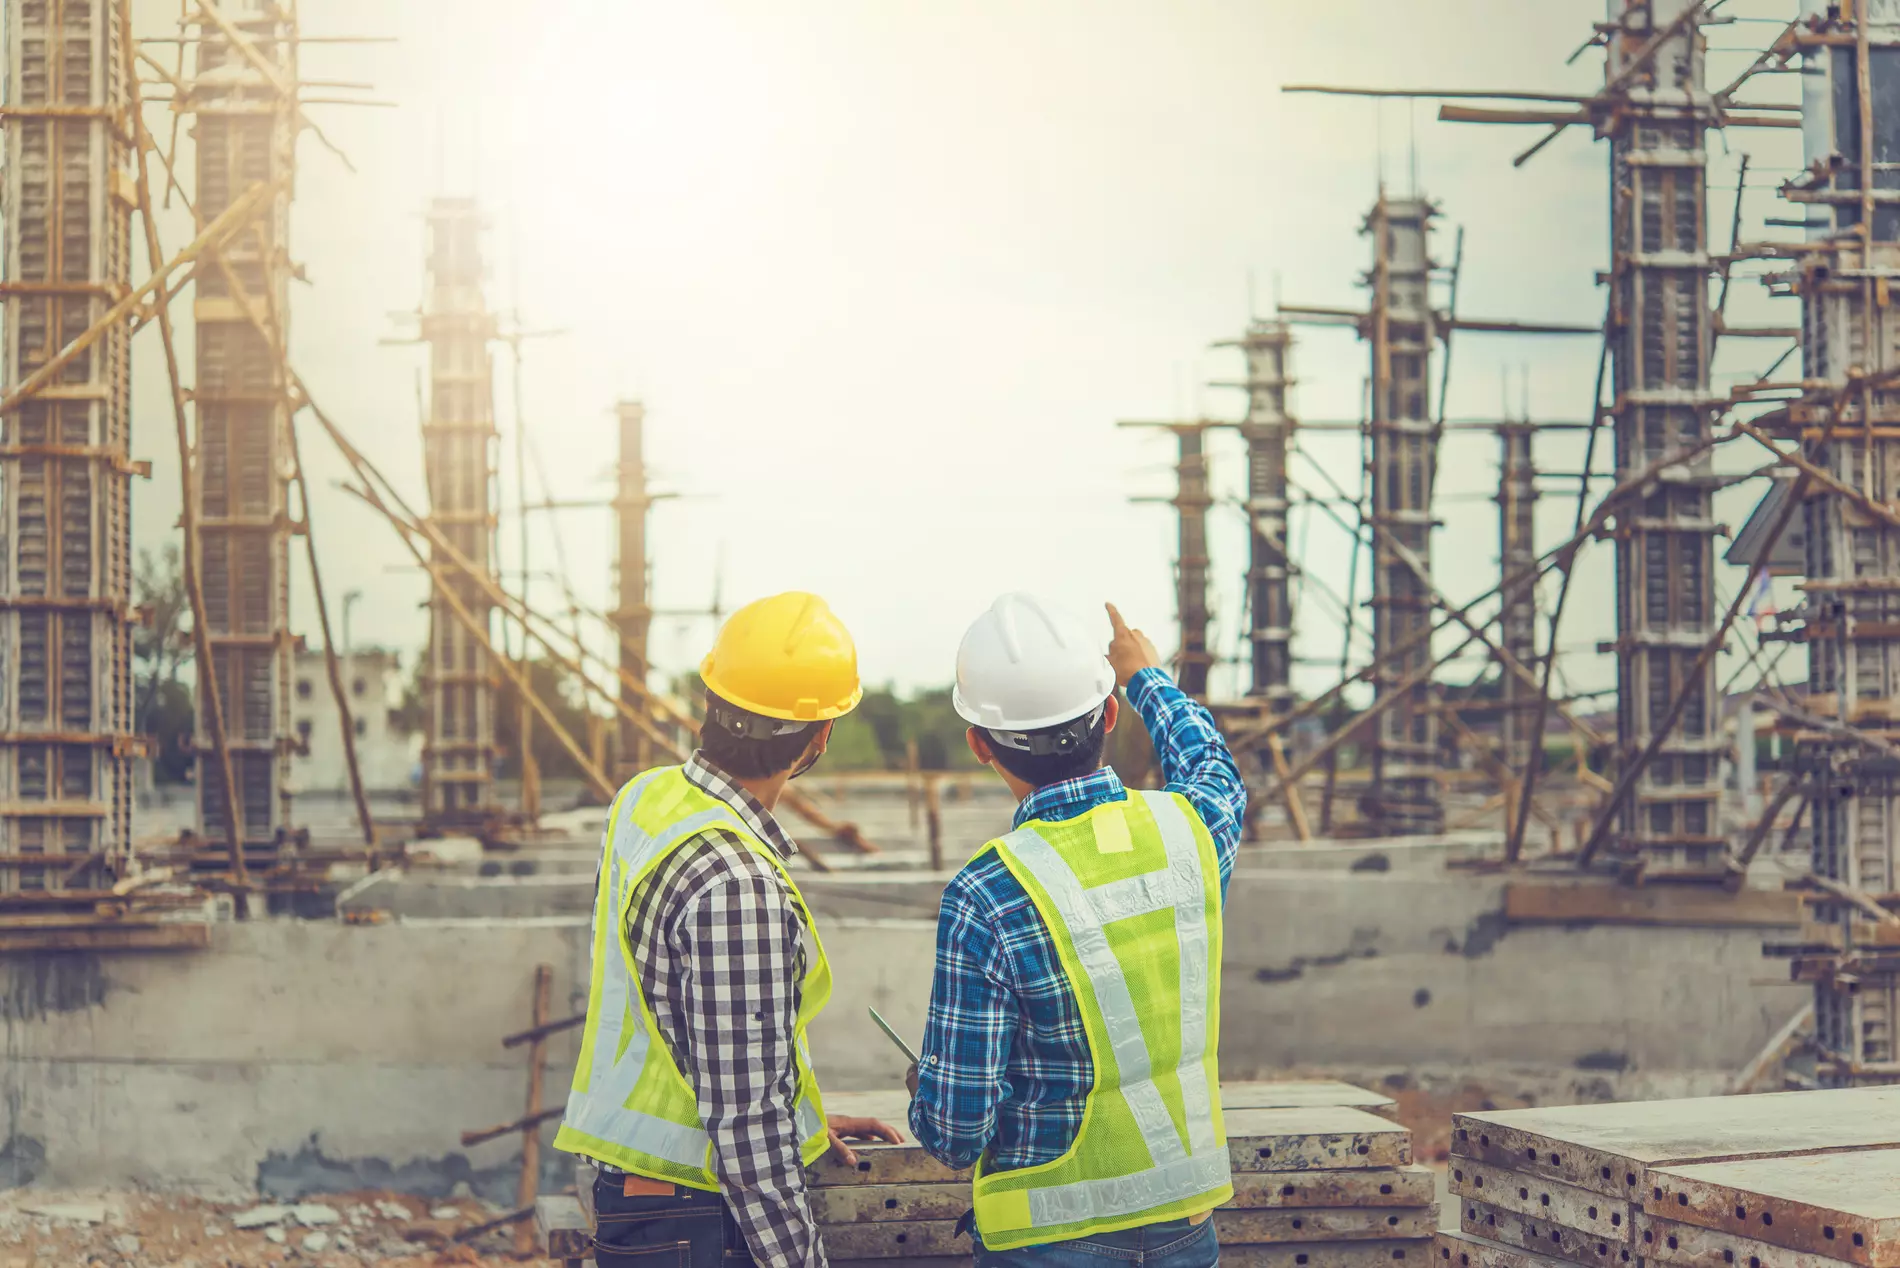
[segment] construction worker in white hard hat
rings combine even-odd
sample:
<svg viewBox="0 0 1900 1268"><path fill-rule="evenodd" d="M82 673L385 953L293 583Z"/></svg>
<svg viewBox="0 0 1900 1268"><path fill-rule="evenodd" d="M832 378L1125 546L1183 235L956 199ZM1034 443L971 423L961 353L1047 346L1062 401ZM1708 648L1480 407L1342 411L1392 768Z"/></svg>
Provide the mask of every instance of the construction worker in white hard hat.
<svg viewBox="0 0 1900 1268"><path fill-rule="evenodd" d="M789 592L750 604L730 617L702 666L706 713L700 747L684 765L646 770L620 790L609 815L597 885L589 1001L573 1086L555 1145L594 1163L595 1257L602 1268L658 1264L721 1268L758 1264L819 1268L826 1262L806 1191L804 1168L831 1147L855 1164L845 1137L901 1140L895 1129L870 1119L825 1118L811 1062L806 1028L831 994L831 972L811 914L787 867L797 847L772 814L784 785L820 759L835 720L856 707L862 695L853 640L821 598Z"/></svg>
<svg viewBox="0 0 1900 1268"><path fill-rule="evenodd" d="M951 1168L976 1167L972 1211L977 1266L1072 1263L1058 1251L1166 1268L1201 1268L1219 1261L1210 1211L1232 1196L1217 1067L1223 900L1244 818L1246 791L1232 756L1207 711L1173 684L1147 636L1128 627L1111 604L1109 647L1077 619L1027 594L999 598L962 639L954 700L976 759L992 768L1019 800L1012 832L986 844L946 887L942 898L933 989L919 1065L912 1068L911 1127L925 1150ZM1167 786L1160 792L1129 791L1103 761L1104 741L1122 714L1118 685L1150 734Z"/></svg>

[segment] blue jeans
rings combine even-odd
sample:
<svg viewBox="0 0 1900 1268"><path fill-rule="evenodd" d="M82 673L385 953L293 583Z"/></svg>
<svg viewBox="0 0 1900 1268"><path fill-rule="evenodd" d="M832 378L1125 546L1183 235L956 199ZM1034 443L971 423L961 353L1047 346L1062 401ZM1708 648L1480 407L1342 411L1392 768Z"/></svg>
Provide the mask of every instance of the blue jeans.
<svg viewBox="0 0 1900 1268"><path fill-rule="evenodd" d="M1211 1268L1219 1262L1219 1245L1211 1215L1197 1225L1181 1219L1074 1240L999 1251L988 1250L974 1232L974 1268L1119 1268L1123 1265L1136 1265L1142 1268Z"/></svg>
<svg viewBox="0 0 1900 1268"><path fill-rule="evenodd" d="M622 1191L624 1176L602 1172L595 1183L593 1193L595 1220L594 1255L598 1268L752 1268L753 1262L744 1238L720 1194L681 1187L666 1196L625 1196Z"/></svg>

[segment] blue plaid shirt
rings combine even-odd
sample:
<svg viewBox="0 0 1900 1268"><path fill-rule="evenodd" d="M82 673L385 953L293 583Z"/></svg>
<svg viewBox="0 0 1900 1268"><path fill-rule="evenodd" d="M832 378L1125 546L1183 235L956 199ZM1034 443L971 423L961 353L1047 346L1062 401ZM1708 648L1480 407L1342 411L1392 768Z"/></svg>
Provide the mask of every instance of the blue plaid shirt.
<svg viewBox="0 0 1900 1268"><path fill-rule="evenodd" d="M987 1148L990 1168L1007 1171L1046 1163L1068 1151L1078 1133L1094 1072L1079 1006L1059 959L1054 940L1024 889L993 851L968 863L945 888L940 911L935 973L910 1124L919 1143L932 1156L955 1169L970 1166ZM1208 828L1217 852L1224 899L1242 829L1247 793L1233 758L1207 711L1182 692L1162 670L1149 668L1133 676L1127 695L1151 737L1169 790L1187 797ZM1022 801L1013 821L1017 827L1033 819L1065 821L1128 795L1113 769L1105 767L1091 774L1038 789Z"/></svg>

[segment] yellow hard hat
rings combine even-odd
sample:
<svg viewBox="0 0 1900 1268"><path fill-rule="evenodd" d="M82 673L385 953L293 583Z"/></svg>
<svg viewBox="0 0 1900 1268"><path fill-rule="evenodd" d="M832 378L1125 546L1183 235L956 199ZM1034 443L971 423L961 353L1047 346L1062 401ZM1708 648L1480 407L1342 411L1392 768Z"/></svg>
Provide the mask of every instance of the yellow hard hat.
<svg viewBox="0 0 1900 1268"><path fill-rule="evenodd" d="M722 700L755 714L790 721L815 721L839 718L857 706L863 694L852 637L821 597L796 590L756 601L736 611L721 629L713 648L701 664L701 676L708 689Z"/></svg>

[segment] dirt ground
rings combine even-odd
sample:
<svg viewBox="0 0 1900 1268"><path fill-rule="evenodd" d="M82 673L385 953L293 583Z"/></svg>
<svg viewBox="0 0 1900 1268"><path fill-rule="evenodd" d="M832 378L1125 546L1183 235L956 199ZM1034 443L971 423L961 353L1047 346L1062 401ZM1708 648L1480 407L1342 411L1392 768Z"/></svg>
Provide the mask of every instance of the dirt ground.
<svg viewBox="0 0 1900 1268"><path fill-rule="evenodd" d="M224 1202L143 1193L24 1191L0 1194L0 1268L268 1268L285 1263L311 1268L435 1268L452 1265L470 1268L550 1264L544 1259L517 1260L512 1253L512 1231L505 1229L483 1234L467 1245L448 1245L452 1235L490 1220L501 1212L473 1199L429 1200L381 1192L356 1192L310 1198L300 1203Z"/></svg>

